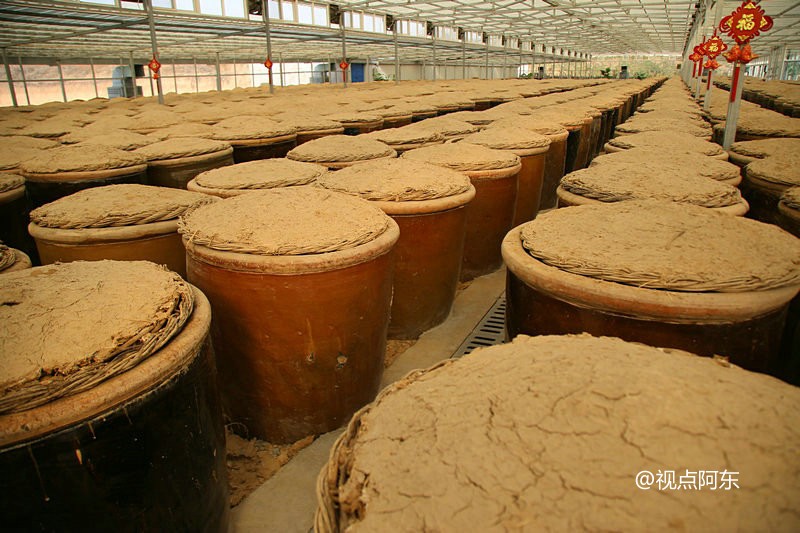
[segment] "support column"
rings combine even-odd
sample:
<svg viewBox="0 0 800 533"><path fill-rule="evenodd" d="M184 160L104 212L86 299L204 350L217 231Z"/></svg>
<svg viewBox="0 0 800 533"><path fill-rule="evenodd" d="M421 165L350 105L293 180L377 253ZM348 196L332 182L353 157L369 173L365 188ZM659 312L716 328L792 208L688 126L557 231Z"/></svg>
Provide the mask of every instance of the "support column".
<svg viewBox="0 0 800 533"><path fill-rule="evenodd" d="M154 17L152 2L152 0L144 0L145 8L147 12L153 57L158 61L158 51ZM163 105L164 103L163 89L160 75L155 80L157 89L158 103ZM151 85L152 83L152 75L151 77Z"/></svg>
<svg viewBox="0 0 800 533"><path fill-rule="evenodd" d="M342 41L342 61L345 62L347 61L346 44L346 36L344 18L344 13L340 13L341 43ZM348 65L348 68L342 71L343 82L343 86L346 88L348 86L347 75L350 69Z"/></svg>
<svg viewBox="0 0 800 533"><path fill-rule="evenodd" d="M59 80L62 97L63 102L67 103L67 97L61 62L59 59L56 63L59 75Z"/></svg>
<svg viewBox="0 0 800 533"><path fill-rule="evenodd" d="M97 88L97 83L95 67L94 65L93 58L89 58L91 72L93 84L94 86L95 97L99 97L99 92ZM26 97L27 95L27 87L26 89ZM21 65L21 59L20 61L20 67Z"/></svg>
<svg viewBox="0 0 800 533"><path fill-rule="evenodd" d="M27 83L24 70L23 64L20 56L18 56L18 64L20 68L20 74L22 83L26 98L27 105L31 104ZM97 96L98 94L96 86L96 81L95 83L95 92ZM93 79L94 77L94 70L93 72Z"/></svg>
<svg viewBox="0 0 800 533"><path fill-rule="evenodd" d="M723 149L728 150L735 140L737 126L741 102L741 98L744 82L742 78L742 66L739 62L735 62L731 80L731 87L729 104L726 119L723 141Z"/></svg>
<svg viewBox="0 0 800 533"><path fill-rule="evenodd" d="M463 39L465 39L462 37L462 79L467 79L466 60L466 43Z"/></svg>
<svg viewBox="0 0 800 533"><path fill-rule="evenodd" d="M14 107L18 107L18 103L15 90L10 67L8 63L7 55L7 51L4 47L2 50L2 55L5 72L10 94L12 100L12 104Z"/></svg>
<svg viewBox="0 0 800 533"><path fill-rule="evenodd" d="M280 86L283 87L285 86L284 69L284 64L282 60L282 53L278 53L278 63L280 66Z"/></svg>
<svg viewBox="0 0 800 533"><path fill-rule="evenodd" d="M195 82L195 92L199 94L199 77L197 67L197 62L195 57L193 57L194 72Z"/></svg>
<svg viewBox="0 0 800 533"><path fill-rule="evenodd" d="M261 0L262 8L262 16L264 21L265 27L267 51L267 58L272 60L271 33L270 28L269 5L268 0ZM274 94L274 87L272 69L268 69L269 92Z"/></svg>
<svg viewBox="0 0 800 533"><path fill-rule="evenodd" d="M220 53L216 51L215 55L216 63L216 82L217 92L221 92L222 90L221 71L220 66Z"/></svg>
<svg viewBox="0 0 800 533"><path fill-rule="evenodd" d="M126 94L127 97L137 97L138 95L136 80L135 66L134 61L133 53L131 50L129 53L129 65L132 83L132 87L133 95ZM127 87L123 82L123 87L125 88Z"/></svg>
<svg viewBox="0 0 800 533"><path fill-rule="evenodd" d="M489 44L488 39L487 37L487 41L485 44L485 75L484 79L489 79Z"/></svg>
<svg viewBox="0 0 800 533"><path fill-rule="evenodd" d="M432 38L432 49L433 53L432 64L432 75L433 81L437 81L437 58L436 39L435 34Z"/></svg>
<svg viewBox="0 0 800 533"><path fill-rule="evenodd" d="M397 84L401 81L400 68L399 49L398 45L397 26L397 22L395 20L393 30L394 47L395 63L395 83Z"/></svg>

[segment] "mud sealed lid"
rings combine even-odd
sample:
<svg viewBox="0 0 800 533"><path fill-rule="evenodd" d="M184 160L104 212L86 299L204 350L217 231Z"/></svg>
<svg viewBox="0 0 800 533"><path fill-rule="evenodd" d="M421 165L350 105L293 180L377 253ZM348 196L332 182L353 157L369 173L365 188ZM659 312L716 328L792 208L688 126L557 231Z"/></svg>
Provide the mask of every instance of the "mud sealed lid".
<svg viewBox="0 0 800 533"><path fill-rule="evenodd" d="M443 142L445 138L444 134L419 125L423 123L416 123L410 125L394 128L384 129L364 134L366 138L374 139L384 143L392 147L418 146L426 144Z"/></svg>
<svg viewBox="0 0 800 533"><path fill-rule="evenodd" d="M317 115L311 113L289 112L274 116L274 119L280 123L294 129L299 133L303 132L320 131L327 131L332 130L340 132L344 129L341 123L328 117Z"/></svg>
<svg viewBox="0 0 800 533"><path fill-rule="evenodd" d="M737 154L752 159L762 159L771 156L786 153L796 153L800 152L800 139L788 138L771 138L769 139L762 139L736 142L732 144L730 150L733 154Z"/></svg>
<svg viewBox="0 0 800 533"><path fill-rule="evenodd" d="M377 207L360 198L336 192L310 187L292 187L253 192L204 206L181 218L178 229L189 245L199 245L213 250L263 256L293 256L311 254L321 254L354 248L376 240L395 223Z"/></svg>
<svg viewBox="0 0 800 533"><path fill-rule="evenodd" d="M16 174L4 172L0 172L0 194L4 193L8 193L24 187L25 185L25 178Z"/></svg>
<svg viewBox="0 0 800 533"><path fill-rule="evenodd" d="M798 528L800 521L790 510L800 495L794 463L800 431L800 390L776 379L685 352L587 335L517 337L510 343L479 349L460 359L451 359L425 370L417 370L381 392L376 400L357 413L334 445L318 479L315 531L323 533L338 531L366 532L383 531L389 523L402 530L450 529L458 531L526 530L669 530L679 525L721 530ZM655 481L662 470L675 472L675 486L685 480L684 490L666 488L668 480ZM715 483L700 486L706 473Z"/></svg>
<svg viewBox="0 0 800 533"><path fill-rule="evenodd" d="M158 142L161 138L151 135L147 135L125 130L108 130L101 132L95 129L90 129L85 130L79 129L63 137L62 140L65 144L74 144L83 143L95 145L102 145L122 150L131 151Z"/></svg>
<svg viewBox="0 0 800 533"><path fill-rule="evenodd" d="M463 173L448 168L410 159L388 159L374 161L350 167L334 172L328 172L319 179L319 185L324 188L358 196L367 200L383 202L414 202L452 197L464 194L473 189L469 177Z"/></svg>
<svg viewBox="0 0 800 533"><path fill-rule="evenodd" d="M243 115L224 119L217 123L213 126L214 130L213 138L217 140L232 141L260 139L267 139L289 137L296 135L294 127L260 116L253 116Z"/></svg>
<svg viewBox="0 0 800 533"><path fill-rule="evenodd" d="M0 275L0 369L0 415L28 410L65 396L78 394L137 365L162 347L179 331L192 312L193 298L191 287L176 274L152 263L141 261L93 261L56 264Z"/></svg>
<svg viewBox="0 0 800 533"><path fill-rule="evenodd" d="M782 195L780 200L780 204L791 210L800 211L800 186L795 186L786 190Z"/></svg>
<svg viewBox="0 0 800 533"><path fill-rule="evenodd" d="M386 144L374 139L368 138L362 135L355 136L341 135L331 135L309 141L289 151L286 157L293 160L323 164L332 163L358 162L381 158L393 158L397 155L396 151Z"/></svg>
<svg viewBox="0 0 800 533"><path fill-rule="evenodd" d="M513 151L521 156L548 152L551 141L547 136L520 127L494 128L490 128L471 134L463 138L462 142L472 143L494 149Z"/></svg>
<svg viewBox="0 0 800 533"><path fill-rule="evenodd" d="M417 128L425 130L434 131L440 133L446 137L462 136L479 131L479 127L473 124L446 116L442 116L424 120L414 125Z"/></svg>
<svg viewBox="0 0 800 533"><path fill-rule="evenodd" d="M221 154L227 152L232 153L232 148L229 143L210 139L187 137L176 137L145 146L134 152L146 158L148 162L166 161L176 159L213 154Z"/></svg>
<svg viewBox="0 0 800 533"><path fill-rule="evenodd" d="M246 162L210 170L200 174L189 184L190 190L196 190L211 194L230 195L263 189L268 189L312 184L326 171L325 167L316 164L290 160L285 158L272 158L261 160Z"/></svg>
<svg viewBox="0 0 800 533"><path fill-rule="evenodd" d="M744 172L748 178L754 178L784 186L793 186L800 185L800 153L794 152L783 152L776 155L771 155L763 159L758 159L748 164Z"/></svg>
<svg viewBox="0 0 800 533"><path fill-rule="evenodd" d="M33 210L30 216L33 223L39 227L60 229L103 228L141 225L155 222L174 221L180 216L202 205L214 202L217 198L203 194L179 189L136 184L118 184L86 189L62 198Z"/></svg>
<svg viewBox="0 0 800 533"><path fill-rule="evenodd" d="M15 249L11 248L0 242L0 272L2 272L14 265L17 260L17 254Z"/></svg>
<svg viewBox="0 0 800 533"><path fill-rule="evenodd" d="M183 137L189 137L209 139L213 138L214 130L211 125L195 122L183 122L185 123L178 124L161 129L156 133L165 139L169 139Z"/></svg>
<svg viewBox="0 0 800 533"><path fill-rule="evenodd" d="M635 148L596 157L592 162L590 167L609 164L614 165L624 163L634 165L642 165L648 168L655 169L665 167L672 169L679 167L683 169L685 173L700 176L735 185L741 180L741 172L738 166L723 160L705 156L698 152L677 152L667 151L653 147Z"/></svg>
<svg viewBox="0 0 800 533"><path fill-rule="evenodd" d="M130 169L131 173L144 170L146 163L145 157L139 154L121 150L111 147L86 143L79 146L75 145L69 145L40 151L36 158L25 161L22 166L22 172L26 176L41 174L54 174L76 172L85 172Z"/></svg>
<svg viewBox="0 0 800 533"><path fill-rule="evenodd" d="M638 201L586 205L551 211L522 226L519 233L522 245L530 256L547 265L576 275L644 288L694 292L739 292L764 291L775 288L800 285L800 240L774 226L691 205L666 202Z"/></svg>
<svg viewBox="0 0 800 533"><path fill-rule="evenodd" d="M725 152L720 145L702 139L693 135L677 131L650 131L618 137L610 140L608 144L612 147L620 149L639 148L657 148L663 150L669 150L674 152L685 151L697 152L707 156L718 157L724 156Z"/></svg>
<svg viewBox="0 0 800 533"><path fill-rule="evenodd" d="M534 115L523 115L525 116L505 117L493 122L488 128L497 128L501 129L506 128L521 128L550 137L551 140L562 137L565 138L568 136L568 130L561 124L555 121L542 119Z"/></svg>
<svg viewBox="0 0 800 533"><path fill-rule="evenodd" d="M708 208L721 208L740 205L743 207L742 215L747 211L739 190L734 186L716 181L686 170L686 166L678 159L674 165L669 165L662 162L650 162L644 159L633 164L628 161L612 161L570 173L561 180L560 189L582 198L596 200L603 202L616 202L637 199L651 199L690 204Z"/></svg>
<svg viewBox="0 0 800 533"><path fill-rule="evenodd" d="M404 153L401 158L425 162L461 171L477 171L506 169L516 167L521 165L519 157L511 152L493 149L465 142L457 142L419 148Z"/></svg>
<svg viewBox="0 0 800 533"><path fill-rule="evenodd" d="M675 131L684 133L688 133L701 138L711 137L712 133L711 127L707 125L700 125L695 122L686 119L682 117L674 117L668 118L661 115L657 117L649 118L656 113L648 113L639 116L644 118L636 117L620 125L616 126L615 132L626 133L630 134L651 131Z"/></svg>

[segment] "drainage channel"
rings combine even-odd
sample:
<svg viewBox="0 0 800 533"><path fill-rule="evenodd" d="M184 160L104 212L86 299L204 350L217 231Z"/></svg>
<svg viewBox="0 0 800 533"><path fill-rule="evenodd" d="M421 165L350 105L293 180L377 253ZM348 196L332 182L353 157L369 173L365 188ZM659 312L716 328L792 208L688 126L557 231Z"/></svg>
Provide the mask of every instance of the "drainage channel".
<svg viewBox="0 0 800 533"><path fill-rule="evenodd" d="M502 294L488 311L466 339L458 348L451 357L458 358L468 354L477 348L495 345L504 343L506 335L505 328L505 323L506 301L505 294Z"/></svg>

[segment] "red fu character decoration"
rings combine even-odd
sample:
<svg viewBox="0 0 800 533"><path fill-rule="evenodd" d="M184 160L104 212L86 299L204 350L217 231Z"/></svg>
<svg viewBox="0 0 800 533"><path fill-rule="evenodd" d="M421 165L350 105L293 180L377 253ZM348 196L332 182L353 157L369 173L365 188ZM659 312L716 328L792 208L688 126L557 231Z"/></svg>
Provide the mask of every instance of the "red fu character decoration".
<svg viewBox="0 0 800 533"><path fill-rule="evenodd" d="M702 60L703 56L700 45L694 47L693 52L689 57L689 58L694 64L693 74L693 78L697 77L698 73L698 66Z"/></svg>
<svg viewBox="0 0 800 533"><path fill-rule="evenodd" d="M719 63L715 60L718 56L727 50L727 46L717 34L716 30L714 34L704 45L705 55L709 58L704 65L704 67L712 71L718 69Z"/></svg>
<svg viewBox="0 0 800 533"><path fill-rule="evenodd" d="M273 67L273 63L270 58L267 58L264 63L263 63L266 68L271 71L272 67Z"/></svg>
<svg viewBox="0 0 800 533"><path fill-rule="evenodd" d="M349 66L349 64L344 60L339 63L340 70L345 71Z"/></svg>
<svg viewBox="0 0 800 533"><path fill-rule="evenodd" d="M764 11L755 0L744 0L740 6L729 15L720 19L719 30L734 39L736 44L725 56L728 61L734 64L725 134L723 141L723 149L729 149L735 137L736 127L741 96L741 67L757 57L752 51L749 41L772 28L773 24L772 18L766 15Z"/></svg>
<svg viewBox="0 0 800 533"><path fill-rule="evenodd" d="M159 79L160 77L159 70L160 72L161 64L154 55L148 64L148 68L152 71L153 75L153 79Z"/></svg>

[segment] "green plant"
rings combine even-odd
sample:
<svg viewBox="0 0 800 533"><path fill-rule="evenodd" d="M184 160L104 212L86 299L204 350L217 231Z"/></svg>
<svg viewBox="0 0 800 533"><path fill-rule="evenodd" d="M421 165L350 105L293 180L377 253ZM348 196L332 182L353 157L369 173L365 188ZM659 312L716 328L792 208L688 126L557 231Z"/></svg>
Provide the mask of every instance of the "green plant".
<svg viewBox="0 0 800 533"><path fill-rule="evenodd" d="M601 77L606 78L611 78L611 67L606 67L608 68L602 69L600 71Z"/></svg>
<svg viewBox="0 0 800 533"><path fill-rule="evenodd" d="M522 74L519 75L519 79L531 79L533 78L533 74L531 71L530 73Z"/></svg>
<svg viewBox="0 0 800 533"><path fill-rule="evenodd" d="M646 79L648 76L646 72L638 71L634 76L634 78L641 80Z"/></svg>

